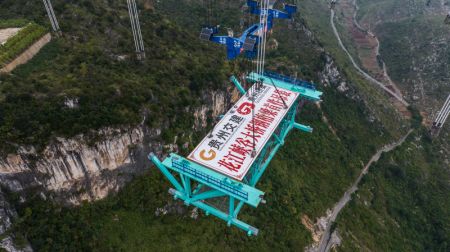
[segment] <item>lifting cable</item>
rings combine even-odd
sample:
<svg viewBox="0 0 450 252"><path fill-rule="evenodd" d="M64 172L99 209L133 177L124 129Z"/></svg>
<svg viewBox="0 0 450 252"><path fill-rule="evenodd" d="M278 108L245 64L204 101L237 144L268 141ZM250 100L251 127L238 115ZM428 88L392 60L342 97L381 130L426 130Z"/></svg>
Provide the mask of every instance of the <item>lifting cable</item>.
<svg viewBox="0 0 450 252"><path fill-rule="evenodd" d="M267 30L267 24L268 14L269 0L261 0L260 5L260 16L259 25L260 33L258 37L258 45L257 56L255 64L256 64L255 72L262 76L264 73L265 53ZM252 102L252 106L255 107L254 105L257 91L262 87L262 81L258 80L251 88L252 98L251 97ZM253 159L256 155L255 124L255 108L252 111L252 117L253 139L253 148L252 155Z"/></svg>
<svg viewBox="0 0 450 252"><path fill-rule="evenodd" d="M258 37L258 48L256 61L254 61L255 68L255 72L260 76L264 76L264 72L266 48L267 41L268 23L269 8L270 0L260 0L260 19L259 23L260 27L260 33ZM255 84L251 87L252 99L251 97L253 108L255 100L257 91L262 87L262 80L257 80ZM253 109L252 112L253 141L253 146L252 157L254 158L256 155L255 127L255 109ZM279 97L283 103L285 109L289 109L285 101L281 95L279 91L272 78L269 78L271 83Z"/></svg>

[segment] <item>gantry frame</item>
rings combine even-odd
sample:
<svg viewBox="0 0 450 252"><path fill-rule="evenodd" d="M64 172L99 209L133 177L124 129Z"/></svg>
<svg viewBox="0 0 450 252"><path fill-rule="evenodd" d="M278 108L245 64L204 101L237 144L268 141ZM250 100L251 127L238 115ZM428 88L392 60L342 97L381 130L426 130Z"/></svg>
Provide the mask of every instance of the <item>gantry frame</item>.
<svg viewBox="0 0 450 252"><path fill-rule="evenodd" d="M150 153L148 157L167 178L174 188L169 188L169 193L176 199L182 200L187 206L192 205L204 211L207 215L211 214L227 222L228 226L235 226L245 231L249 236L258 234L260 230L241 220L237 217L245 203L256 208L261 203L265 203L263 192L255 187L279 149L284 143L289 132L293 129L297 129L310 133L314 130L308 126L295 122L298 104L305 100L316 102L320 100L322 93L310 85L303 85L299 82L282 76L262 75L251 73L247 76L247 81L255 83L260 82L299 93L299 96L256 158L249 171L241 182L173 153L161 162L155 154ZM231 80L242 95L245 95L246 91L235 77L231 77Z"/></svg>

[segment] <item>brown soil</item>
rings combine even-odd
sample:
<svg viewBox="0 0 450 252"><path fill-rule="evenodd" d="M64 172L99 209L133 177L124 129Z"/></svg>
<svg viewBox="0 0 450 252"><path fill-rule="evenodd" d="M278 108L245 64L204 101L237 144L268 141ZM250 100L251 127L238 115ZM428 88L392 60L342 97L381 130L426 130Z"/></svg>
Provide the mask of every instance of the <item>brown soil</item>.
<svg viewBox="0 0 450 252"><path fill-rule="evenodd" d="M2 68L0 69L0 73L8 73L12 71L18 66L26 63L34 57L41 49L44 46L51 41L51 35L49 32L33 44L26 50L18 56L12 61Z"/></svg>
<svg viewBox="0 0 450 252"><path fill-rule="evenodd" d="M21 29L22 28L8 28L4 29L0 29L0 45L4 44L10 38L16 35Z"/></svg>
<svg viewBox="0 0 450 252"><path fill-rule="evenodd" d="M395 84L390 79L382 65L380 65L378 58L379 43L376 37L369 31L362 30L361 28L356 25L353 18L356 10L353 4L353 0L340 0L338 6L339 18L343 19L343 23L347 31L350 35L352 39L358 54L358 57L361 63L361 67L367 71L372 77L381 82L389 89L400 96L402 96L400 91ZM411 114L406 106L392 97L392 103L405 118L410 118Z"/></svg>

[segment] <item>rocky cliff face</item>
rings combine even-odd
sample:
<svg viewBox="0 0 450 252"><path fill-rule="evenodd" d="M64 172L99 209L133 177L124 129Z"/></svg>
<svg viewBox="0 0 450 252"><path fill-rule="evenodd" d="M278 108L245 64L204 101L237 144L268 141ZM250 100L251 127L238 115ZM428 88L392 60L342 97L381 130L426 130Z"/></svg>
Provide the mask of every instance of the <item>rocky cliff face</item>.
<svg viewBox="0 0 450 252"><path fill-rule="evenodd" d="M12 225L12 218L16 216L17 214L7 201L5 196L0 187L0 249L2 248L7 251L14 252L25 252L32 251L31 247L27 245L22 246L24 247L19 247L14 244L14 238L9 235L2 236L3 233L4 235Z"/></svg>
<svg viewBox="0 0 450 252"><path fill-rule="evenodd" d="M163 155L163 150L165 146L160 137L161 129L150 129L143 123L135 127L118 129L110 128L103 129L94 134L100 139L93 144L89 144L94 141L85 135L79 135L71 139L56 138L51 145L47 146L42 153L38 153L31 147L21 147L16 154L9 154L6 158L0 159L0 185L11 191L19 191L30 188L38 188L44 192L51 192L65 203L77 204L84 200L96 200L105 197L108 193L116 191L132 178L134 174L139 174L149 167L150 163L147 159L147 153L153 152ZM208 91L203 96L203 100L207 101L201 107L188 109L187 113L192 113L194 117L193 131L200 131L207 127L209 117L215 118L221 113L226 110L231 96L224 92ZM179 143L165 143L170 145L170 150L178 150L178 144L185 145L189 143Z"/></svg>
<svg viewBox="0 0 450 252"><path fill-rule="evenodd" d="M135 162L132 149L134 145L142 148L144 133L142 127L127 129L104 129L99 132L103 139L92 146L89 145L85 136L81 135L71 139L58 138L40 154L37 154L33 148L20 148L18 153L9 155L4 159L0 161L0 181L8 190L17 191L32 187L40 187L46 191L61 192L72 191L72 196L67 200L73 204L83 200L97 199L106 196L109 191L118 189L121 179L111 180L110 173L118 169L135 172L140 168L133 166ZM77 195L73 194L82 189L88 189Z"/></svg>
<svg viewBox="0 0 450 252"><path fill-rule="evenodd" d="M165 155L164 151L177 151L180 144L186 147L190 143L177 143L176 137L172 143L164 143L160 137L161 129L157 128L150 129L145 126L146 117L141 125L128 128L105 128L95 133L96 138L94 141L89 135L79 135L69 139L57 138L41 153L37 153L33 147L20 147L17 152L0 159L0 188L15 192L19 192L31 189L39 191L42 197L50 197L67 204L78 204L85 200L89 201L96 200L106 197L109 193L117 191L135 176L149 168L151 164L147 158L148 152L154 152L161 156ZM186 113L194 114L194 124L191 130L186 130L187 135L197 131L203 131L208 125L209 118L215 118L227 109L232 97L236 95L236 91L229 89L230 92L220 91L207 91L202 96L205 105L195 108L187 108ZM15 213L0 190L0 234L4 234L11 225L11 220L15 217ZM0 242L0 247L10 251L23 251L14 247L13 238L7 235ZM24 251L31 250L27 246Z"/></svg>

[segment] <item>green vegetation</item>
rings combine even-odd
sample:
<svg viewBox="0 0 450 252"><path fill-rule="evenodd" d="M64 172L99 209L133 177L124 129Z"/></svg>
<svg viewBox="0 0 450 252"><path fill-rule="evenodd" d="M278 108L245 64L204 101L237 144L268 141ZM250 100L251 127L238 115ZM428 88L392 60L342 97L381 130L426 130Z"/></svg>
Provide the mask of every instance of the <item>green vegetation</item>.
<svg viewBox="0 0 450 252"><path fill-rule="evenodd" d="M272 35L279 43L278 48L267 51L270 68L288 74L296 74L300 78L318 82L317 72L323 71L325 54L320 45L332 54L349 83L356 91L347 93L348 97L331 87L319 87L325 92L320 110L315 104L308 104L301 110L298 120L315 128L313 135L293 131L264 175L258 188L266 192L267 204L255 209L245 207L239 217L261 229L260 236L248 238L240 229L226 227L225 223L201 213L197 221L189 217L191 208L174 201L167 192L169 185L157 169L153 167L145 174L136 178L118 193L94 203L85 203L77 207L66 207L52 201L51 194L45 201L38 194L29 190L27 202L21 202L19 194L8 194L19 214L11 230L19 240L29 240L36 251L125 251L246 250L269 251L300 250L311 243L311 235L300 222L305 214L312 220L324 214L342 195L377 148L391 140L392 135L399 135L401 123L396 118L384 95L368 84L352 69L347 57L339 48L329 27L327 1L304 0L299 2L300 12L291 28L277 28ZM225 62L223 48L198 41L198 27L202 20L190 17L202 14L201 5L187 5L185 1L167 0L156 6L141 9L140 16L147 57L144 62L134 61L134 47L125 2L83 0L54 2L55 11L64 19L61 23L64 36L50 43L29 63L20 67L11 75L0 77L0 153L13 152L18 145L33 145L42 150L55 136L67 137L105 127L120 127L138 124L146 113L146 126L163 129L162 141L172 141L174 136L192 133L194 141L202 136L203 132L190 132L193 121L190 111L204 102L205 93L211 90L226 90L229 74L245 70L245 62ZM422 149L412 137L399 154L383 158L363 181L361 200L379 192L386 198L378 197L368 207L358 199L353 200L336 226L344 235L344 250L353 250L359 244L372 248L375 240L387 250L445 250L448 245L448 187L446 174L439 167L446 165L435 160L436 146L421 139ZM6 0L0 3L0 16L7 18L28 17L40 25L48 23L40 1ZM240 16L235 12L230 12L240 1L221 2L224 9L218 20L232 20L227 15ZM168 205L174 210L163 216L155 216L155 210ZM70 108L64 105L65 99L78 99L78 107ZM419 128L420 117L415 109L413 126ZM237 20L225 24L239 32ZM380 117L382 124L372 118L371 112ZM408 246L401 247L402 238L408 239ZM304 32L305 27L311 28L313 33ZM168 10L173 10L174 16L167 16ZM397 223L407 231L395 228ZM397 232L391 238L386 233ZM187 27L180 26L187 21Z"/></svg>
<svg viewBox="0 0 450 252"><path fill-rule="evenodd" d="M47 32L45 28L39 25L33 23L29 23L19 31L16 35L9 39L7 41L4 45L0 45L0 67L5 64L14 59L14 58L25 50L36 41L40 38ZM13 25L18 24L22 24L23 20L13 20L13 21L2 23L0 21L0 27L5 24L11 24Z"/></svg>
<svg viewBox="0 0 450 252"><path fill-rule="evenodd" d="M146 175L137 178L116 195L92 204L85 204L76 208L65 208L48 200L44 202L38 195L26 203L16 203L20 218L15 227L15 233L28 239L37 251L74 250L120 251L229 250L299 250L311 242L310 234L301 223L301 217L306 214L313 220L323 214L327 208L334 204L359 173L362 163L366 162L377 147L387 141L388 135L380 136L383 132L379 126L369 123L359 104L327 87L323 110L337 135L330 130L328 125L321 121L322 113L314 104L307 104L299 116L299 120L314 127L314 134L309 134L293 131L288 140L269 167L258 187L266 193L267 204L254 209L245 206L239 217L261 229L260 235L249 238L238 228L228 228L225 223L213 217L206 217L202 212L198 220L189 218L191 208L174 201L167 192L169 185L158 170L152 167ZM168 204L182 209L185 214L170 213L165 216L155 216L155 210Z"/></svg>
<svg viewBox="0 0 450 252"><path fill-rule="evenodd" d="M319 42L334 59L341 72L355 89L359 97L363 99L367 105L375 115L391 133L400 135L400 131L405 131L406 128L400 127L405 125L405 121L401 120L397 113L392 106L389 106L390 102L384 92L363 78L353 67L348 57L339 46L331 27L330 22L329 0L299 0L300 13L297 18L303 19L305 24ZM348 46L348 50L352 50L352 46ZM339 30L339 23L337 24Z"/></svg>
<svg viewBox="0 0 450 252"><path fill-rule="evenodd" d="M29 21L25 19L10 19L6 20L0 20L0 29L9 28L17 28L27 26L25 25L29 24Z"/></svg>
<svg viewBox="0 0 450 252"><path fill-rule="evenodd" d="M371 168L369 173L363 180L360 189L338 219L338 229L343 238L343 245L338 249L344 251L449 251L450 215L448 163L445 163L445 147L448 143L448 134L442 134L442 140L431 143L425 138L419 137L427 134L424 130L420 130L421 116L416 108L412 108L413 117L412 126L420 131L409 139L401 149L385 156ZM367 22L373 25L380 23L375 30L382 43L381 53L384 57L394 80L403 82L408 89L413 88L411 83L422 77L428 80L425 92L441 99L446 95L448 88L441 84L448 72L448 56L446 44L438 41L448 37L443 29L441 16L424 17L416 16L425 13L436 13L424 11L425 2L417 1L366 1L359 1L361 22ZM308 23L328 51L332 52L340 66L346 69L352 67L345 63L336 48L332 33L327 27L326 10L316 11L322 1L318 1L314 4L309 1L304 1L306 6L316 6L304 12L312 14L306 17ZM425 71L417 71L416 67L425 67ZM410 14L414 18L404 18ZM432 51L429 44L433 44ZM437 4L438 0L431 4ZM368 90L362 91L367 94Z"/></svg>
<svg viewBox="0 0 450 252"><path fill-rule="evenodd" d="M449 89L448 80L450 76L450 48L447 43L450 39L450 27L443 22L447 11L448 2L443 6L441 1L418 0L414 1L402 0L395 1L383 0L357 0L360 7L358 18L361 22L373 28L381 43L380 53L386 64L389 74L399 87L409 93L411 97L421 98L418 102L422 110L426 110L432 105L437 107L442 104L446 97Z"/></svg>
<svg viewBox="0 0 450 252"><path fill-rule="evenodd" d="M381 54L384 55L385 60L393 79L397 82L404 88L409 90L413 88L412 84L416 80L422 78L427 82L423 85L427 93L438 97L443 100L446 98L445 91L449 83L445 80L449 77L450 61L450 48L447 43L437 42L440 41L450 40L450 30L442 25L442 17L436 16L432 16L394 22L383 23L376 28L376 31L382 41ZM431 51L429 44L434 44Z"/></svg>
<svg viewBox="0 0 450 252"><path fill-rule="evenodd" d="M4 154L15 151L18 145L33 145L41 150L56 136L69 137L104 127L135 125L141 121L144 113L147 113L148 125L166 128L165 139L172 141L175 135L184 133L184 129L192 127L192 118L184 109L199 106L202 102L201 97L209 89L223 89L234 66L223 60L224 53L214 54L214 50L199 42L196 34L190 34L163 16L150 10L143 10L140 15L144 40L148 49L146 60L141 63L134 60L134 46L125 2L113 4L102 1L83 1L79 3L55 3L55 10L66 18L61 23L64 36L47 45L29 64L19 67L13 75L0 76L0 152ZM26 2L30 9L42 10L42 2L12 1L3 1L0 5L0 15L9 18L20 16L23 9L17 8L16 14L9 13ZM64 105L65 99L78 99L78 107L71 109ZM37 18L37 23L45 22Z"/></svg>
<svg viewBox="0 0 450 252"><path fill-rule="evenodd" d="M430 142L425 138L420 137L427 132L420 132L411 136L402 147L389 154L383 156L380 161L371 168L369 173L364 179L357 194L338 219L338 228L343 237L344 243L340 250L345 251L357 251L361 250L380 251L447 251L450 247L450 200L448 196L450 191L448 167L443 161L440 145Z"/></svg>

